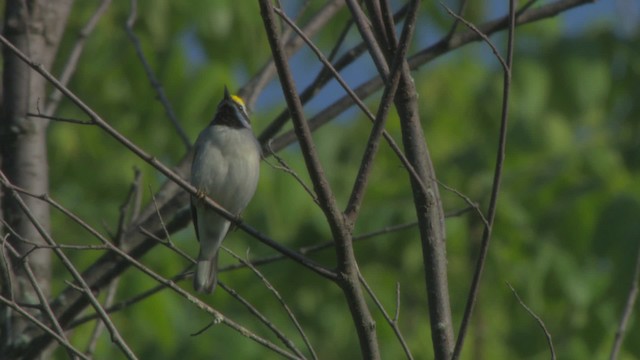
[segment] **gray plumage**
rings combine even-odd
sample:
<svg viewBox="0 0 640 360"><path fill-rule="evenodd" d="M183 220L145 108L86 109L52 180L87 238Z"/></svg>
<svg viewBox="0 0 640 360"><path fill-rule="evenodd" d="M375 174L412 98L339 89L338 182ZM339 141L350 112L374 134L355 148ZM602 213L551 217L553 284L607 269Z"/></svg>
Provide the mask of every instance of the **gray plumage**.
<svg viewBox="0 0 640 360"><path fill-rule="evenodd" d="M218 110L211 124L201 132L195 144L195 150L191 173L191 182L197 189L210 197L229 212L237 216L242 212L254 195L259 177L260 147L251 129L244 105L229 95L225 87L225 96L218 106ZM192 196L191 204L195 230L200 244L200 249L194 279L194 289L199 292L211 293L215 289L217 282L217 263L219 249L230 227L231 223L199 199Z"/></svg>

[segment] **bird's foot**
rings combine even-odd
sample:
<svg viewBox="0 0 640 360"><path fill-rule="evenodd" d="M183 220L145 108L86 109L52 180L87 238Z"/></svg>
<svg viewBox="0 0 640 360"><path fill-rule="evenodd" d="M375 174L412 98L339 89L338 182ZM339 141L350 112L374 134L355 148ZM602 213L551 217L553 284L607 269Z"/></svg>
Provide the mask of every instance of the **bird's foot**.
<svg viewBox="0 0 640 360"><path fill-rule="evenodd" d="M207 195L202 189L198 189L195 196L198 200L202 200L201 201L205 199Z"/></svg>
<svg viewBox="0 0 640 360"><path fill-rule="evenodd" d="M230 232L234 231L238 229L238 224L242 223L243 221L243 219L241 215L237 215L236 218L237 221L233 222L232 221L229 229L229 233Z"/></svg>

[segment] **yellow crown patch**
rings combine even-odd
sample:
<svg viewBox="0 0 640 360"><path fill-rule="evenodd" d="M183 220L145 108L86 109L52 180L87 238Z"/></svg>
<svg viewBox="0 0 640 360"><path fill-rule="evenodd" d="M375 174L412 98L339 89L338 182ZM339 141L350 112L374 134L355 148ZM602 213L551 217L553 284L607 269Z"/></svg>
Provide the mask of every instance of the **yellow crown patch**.
<svg viewBox="0 0 640 360"><path fill-rule="evenodd" d="M236 95L231 95L232 100L237 103L244 107L246 106L244 100L238 96Z"/></svg>

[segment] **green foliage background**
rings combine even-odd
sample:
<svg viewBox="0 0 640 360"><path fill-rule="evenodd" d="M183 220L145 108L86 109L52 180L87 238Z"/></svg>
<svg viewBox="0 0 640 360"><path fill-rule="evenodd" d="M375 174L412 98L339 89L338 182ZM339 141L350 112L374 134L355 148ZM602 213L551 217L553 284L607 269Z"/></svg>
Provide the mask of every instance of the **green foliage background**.
<svg viewBox="0 0 640 360"><path fill-rule="evenodd" d="M560 359L604 358L609 353L630 282L640 237L640 128L639 117L640 33L617 34L607 21L588 25L583 32L569 36L563 30L564 16L517 28L507 160L493 240L472 328L464 354L465 359L546 359L548 351L543 333L515 299L505 282L512 284L526 303L546 322ZM153 0L140 3L135 31L181 122L192 140L209 121L225 84L237 89L270 58L256 1L188 1ZM503 75L485 44L477 43L445 56L415 72L425 130L439 179L486 207L494 166ZM70 88L122 133L167 164L176 164L184 155L184 149L153 92L123 28L129 5L115 1L90 38ZM96 128L54 122L50 134L52 195L97 228L113 228L136 166L142 169L145 203L165 179ZM141 359L222 359L277 358L258 345L219 324L195 338L191 336L211 320L180 297L166 291L113 315L116 325ZM361 241L355 248L364 274L389 312L394 313L396 281L401 287L400 326L417 359L432 358L421 252L416 228ZM260 268L297 315L322 359L359 358L358 340L339 289L286 260ZM291 248L316 244L331 239L321 212L292 177L264 163L258 192L245 214L246 222ZM415 219L406 173L385 144L379 153L356 232L360 234ZM358 112L350 111L314 134L328 176L341 204L346 204L370 126ZM447 219L450 288L456 329L464 308L482 224L473 214ZM303 347L280 305L254 275L245 270L224 273L220 279L249 300ZM225 292L219 290L205 301L264 337L274 337ZM258 134L284 106L278 85L269 85L253 112L254 129ZM94 2L76 2L56 67L61 68L79 30L95 9ZM158 247L143 258L144 263L168 277L180 273L188 264L166 248ZM451 21L438 6L424 7L416 43L427 44L426 36L445 32ZM54 236L63 243L92 244L94 239L62 216L53 214ZM273 253L240 231L232 233L225 244L237 253L255 258ZM144 275L129 270L121 280L117 299L126 299L156 285ZM403 356L393 334L373 305L384 359ZM343 10L314 40L328 53L347 15ZM640 328L633 316L621 359L640 359ZM319 70L319 63L306 51L295 58L294 70L300 79ZM191 227L173 236L174 243L194 256L197 249ZM293 145L280 154L306 180L300 149ZM100 342L96 358L111 359L121 356L105 332ZM458 196L441 188L445 210L454 211L467 206ZM81 269L100 256L100 252L69 252ZM93 323L75 329L72 339L81 344L89 338ZM469 17L475 21L488 18L489 9L472 5ZM66 102L58 115L83 119L82 113ZM329 267L336 261L329 250L312 256ZM400 141L399 123L393 112L387 128ZM58 267L54 293L63 287L64 270ZM372 72L358 76L352 85L369 78ZM380 95L376 93L368 102L373 110ZM311 2L309 13L313 13L322 2ZM228 255L223 255L223 265L236 262ZM322 92L316 106L327 104ZM495 43L503 43L503 36L494 36ZM317 109L309 105L309 116Z"/></svg>

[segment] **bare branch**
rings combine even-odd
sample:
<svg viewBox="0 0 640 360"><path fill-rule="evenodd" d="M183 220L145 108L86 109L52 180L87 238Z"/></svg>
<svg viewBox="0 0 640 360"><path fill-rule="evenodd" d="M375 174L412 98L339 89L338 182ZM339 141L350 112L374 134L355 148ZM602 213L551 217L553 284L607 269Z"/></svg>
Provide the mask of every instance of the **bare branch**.
<svg viewBox="0 0 640 360"><path fill-rule="evenodd" d="M374 124L374 126L368 147L374 143L376 148L378 143L375 139L379 139L381 133L394 152L399 158L411 176L426 190L420 178L413 167L407 159L391 136L384 129L384 123L376 119L386 118L390 104L382 102L378 110L378 115L374 116L358 96L346 83L342 78L338 71L331 63L304 33L290 20L286 16L281 10L274 9L290 26L294 28L299 35L309 46L323 64L325 70L335 78L353 101ZM348 212L352 212L354 205L362 200L360 191L364 191L364 186L367 184L361 180L367 177L369 166L364 166L364 170L361 168L362 173L359 173L357 183L362 189L355 194L349 202L353 205L348 206ZM398 86L390 82L387 87L383 99L392 99L396 90L390 91L392 86ZM403 52L398 54L397 59L403 60L398 63L398 67L403 64L407 49L405 48ZM365 153L372 156L377 152L374 150L365 150ZM412 28L414 24L408 22L409 26L404 28ZM409 42L407 39L406 43L408 47ZM270 149L270 153L274 153L274 151Z"/></svg>
<svg viewBox="0 0 640 360"><path fill-rule="evenodd" d="M437 183L445 189L455 194L466 202L470 209L473 209L478 216L484 224L485 226L489 226L488 221L480 209L477 203L472 201L469 197L464 194L456 189L447 185L436 179Z"/></svg>
<svg viewBox="0 0 640 360"><path fill-rule="evenodd" d="M4 36L0 35L0 41L10 50L37 72L44 77L54 86L64 93L75 105L89 116L93 122L137 156L155 168L170 179L173 182L185 190L191 195L197 196L198 192L191 184L156 158L143 150L133 143L127 138L112 127L72 92L62 84L39 64L36 63L31 60L8 41ZM324 277L330 279L335 279L336 275L331 271L320 266L285 247L242 222L241 219L235 216L224 209L208 196L202 200L209 206L238 227L262 242L267 245L290 257L297 262Z"/></svg>
<svg viewBox="0 0 640 360"><path fill-rule="evenodd" d="M472 42L483 40L474 31L470 30L459 34L455 34L450 38L443 38L434 44L409 57L408 61L411 69L417 69L421 66L443 55ZM560 13L581 5L592 3L592 0L560 0L550 4L526 11L521 11L531 6L533 0L523 6L516 20L516 26L530 23L555 16ZM350 96L345 95L308 120L311 129L315 130L329 122L354 104ZM375 76L356 88L355 93L362 99L366 98L381 88L385 84L379 76ZM496 20L488 21L477 28L487 36L508 28L508 16ZM274 139L272 144L273 150L277 152L296 141L296 137L293 131L289 131ZM348 53L350 54L357 49L362 50L358 46ZM342 66L336 65L337 70Z"/></svg>
<svg viewBox="0 0 640 360"><path fill-rule="evenodd" d="M377 41L372 29L372 25L367 18L360 6L356 0L347 0L347 5L351 12L353 18L364 41L376 67L382 79L386 81L389 75L389 65L388 65L380 45Z"/></svg>
<svg viewBox="0 0 640 360"><path fill-rule="evenodd" d="M158 282L170 288L181 296L195 305L200 309L205 311L214 317L214 322L220 322L262 345L288 358L296 358L267 340L264 339L228 318L218 311L210 307L200 300L178 286L172 281L164 278L153 271L112 243L106 238L83 220L67 209L50 198L46 195L36 196L20 188L21 193L41 199L60 211L67 217L81 226L110 250L119 256L125 258L129 264L140 270ZM97 301L89 289L87 293L87 285L83 278L78 274L76 280L82 285L69 284L85 294L92 300ZM0 181L14 193L19 192L14 186L7 182L2 173L0 171ZM107 314L98 302L96 310L102 318ZM110 321L104 321L111 332ZM75 269L71 267L70 272L76 277ZM64 253L61 258L66 259ZM57 252L62 252L59 250L53 250ZM67 258L65 265L69 262Z"/></svg>
<svg viewBox="0 0 640 360"><path fill-rule="evenodd" d="M399 328L397 323L399 316L399 290L397 292L397 303L395 315L393 320L389 315L371 287L369 285L363 275L360 272L359 278L365 289L380 311L387 322L394 332L399 341L407 359L413 360L411 352L408 345L405 340Z"/></svg>
<svg viewBox="0 0 640 360"><path fill-rule="evenodd" d="M635 303L636 302L639 290L640 274L640 247L636 258L636 262L631 284L621 319L616 332L614 342L610 356L610 360L616 360L623 343L628 322L631 317Z"/></svg>
<svg viewBox="0 0 640 360"><path fill-rule="evenodd" d="M511 82L515 29L515 5L515 0L509 0L509 27L507 45L507 52L506 61L497 55L504 69L503 74L503 93L498 147L497 151L493 182L487 214L488 226L484 227L479 253L463 317L452 357L453 360L458 359L461 353L470 320L477 297L480 285L480 281L487 255L496 213L497 203L506 152L506 148L509 101Z"/></svg>
<svg viewBox="0 0 640 360"><path fill-rule="evenodd" d="M0 295L0 301L33 323L39 328L57 340L60 344L80 358L87 360L91 359L85 355L80 351L74 347L69 342L28 312L20 307L15 302Z"/></svg>
<svg viewBox="0 0 640 360"><path fill-rule="evenodd" d="M135 220L137 209L137 204L139 200L141 172L138 168L134 168L134 179L129 189L129 191L123 203L119 209L119 215L117 229L116 233L114 237L114 241L117 245L121 244L124 237L127 224L132 222ZM130 212L129 219L126 218ZM157 210L157 203L154 203Z"/></svg>
<svg viewBox="0 0 640 360"><path fill-rule="evenodd" d="M243 259L225 247L223 247L224 250L241 263L249 268L262 282L265 286L274 296L283 307L302 338L309 351L314 359L317 359L317 356L303 329L295 316L289 307L275 288L262 273L247 260ZM301 357L305 358L295 347L292 342L287 339L287 343L291 343L290 349ZM247 249L247 259L249 254Z"/></svg>
<svg viewBox="0 0 640 360"><path fill-rule="evenodd" d="M67 118L55 116L46 115L37 113L33 113L29 112L26 114L31 117L40 118L51 120L76 124L81 125L95 125L91 122L85 121L71 118Z"/></svg>
<svg viewBox="0 0 640 360"><path fill-rule="evenodd" d="M259 73L240 90L239 94L245 101L249 110L253 107L258 95L262 90L275 75L276 71L273 61L269 60L263 67ZM344 0L331 0L326 3L306 24L303 28L304 32L312 36L322 29L335 15L344 5ZM302 46L303 42L299 37L292 37L285 45L285 50L288 57Z"/></svg>
<svg viewBox="0 0 640 360"><path fill-rule="evenodd" d="M78 63L84 50L84 47L88 38L94 30L102 16L105 14L112 1L113 0L102 0L94 13L85 25L81 30L76 41L62 72L60 76L60 80L62 84L67 85L77 68ZM58 90L54 89L49 98L44 114L50 116L55 113L62 98L63 94Z"/></svg>
<svg viewBox="0 0 640 360"><path fill-rule="evenodd" d="M260 0L260 8L265 28L284 95L287 102L296 134L299 140L303 156L316 193L337 245L336 250L338 261L339 275L338 280L349 305L354 323L359 337L362 356L369 359L378 359L380 355L375 330L375 323L370 313L358 280L358 271L352 244L350 229L337 206L336 200L326 179L311 137L311 131L304 117L301 104L286 59L284 51L275 27L275 16L273 7L268 0Z"/></svg>
<svg viewBox="0 0 640 360"><path fill-rule="evenodd" d="M104 328L104 324L101 322L97 322L95 325L86 349L85 352L88 356L92 356L95 352L97 346L98 340L103 332ZM107 308L112 305L116 295L119 283L119 277L109 284L104 302L104 307Z"/></svg>
<svg viewBox="0 0 640 360"><path fill-rule="evenodd" d="M407 17L405 21L401 37L395 54L391 64L391 68L374 123L360 165L345 212L345 216L352 222L354 222L358 214L364 196L364 192L373 166L373 161L379 147L380 139L383 133L388 113L395 96L400 81L403 65L406 61L406 56L413 34L417 17L418 1L412 1L410 4ZM419 179L416 173L415 179Z"/></svg>
<svg viewBox="0 0 640 360"><path fill-rule="evenodd" d="M273 138L282 128L287 122L289 118L289 113L286 107L262 132L258 137L259 142L262 144L269 144ZM300 95L300 99L303 104L305 104L331 79L329 69L326 67L322 67L316 77L312 82ZM332 62L345 39L352 25L352 21L348 21L338 38L327 60ZM353 54L353 50L349 53ZM351 58L355 58L355 55Z"/></svg>
<svg viewBox="0 0 640 360"><path fill-rule="evenodd" d="M313 191L302 179L282 158L272 151L270 146L268 143L266 146L269 151L269 154L275 158L280 165L278 166L272 164L265 160L266 163L272 167L283 171L290 174L303 188L310 196L316 205L320 205L316 195Z"/></svg>
<svg viewBox="0 0 640 360"><path fill-rule="evenodd" d="M111 335L112 339L122 351L128 359L138 359L126 343L115 326L111 321L109 317L93 294L92 291L79 272L60 248L53 248L54 252L61 261L67 270L77 282L93 307L100 315L101 319L107 327ZM33 223L41 237L51 246L55 245L55 241L51 237L41 225L21 198L15 188L6 177L4 173L0 170L0 181L3 185L12 195L30 221Z"/></svg>
<svg viewBox="0 0 640 360"><path fill-rule="evenodd" d="M68 343L68 340L64 332L50 306L47 298L34 273L33 272L27 256L22 257L20 253L14 248L13 248L9 242L2 239L2 248L8 249L16 259L23 258L20 259L28 277L29 281L35 292L38 298L39 304L38 308L44 311L52 325L53 330L55 330L58 335ZM73 351L67 347L66 349L70 356L70 358L73 358ZM9 230L13 233L13 228Z"/></svg>
<svg viewBox="0 0 640 360"><path fill-rule="evenodd" d="M152 86L157 95L160 102L165 110L166 114L184 145L187 151L191 150L192 145L186 133L182 127L174 111L172 106L165 93L161 83L157 78L151 66L146 59L139 40L133 29L137 15L137 0L130 0L131 4L130 13L125 26L126 33L130 40Z"/></svg>
<svg viewBox="0 0 640 360"><path fill-rule="evenodd" d="M440 2L441 6L444 7L447 12L458 21L460 21L466 26L480 36L485 43L490 47L494 55L500 63L504 71L509 71L509 68L506 63L504 59L500 54L496 47L491 41L488 36L483 33L476 27L470 22L458 15L449 8L444 3Z"/></svg>
<svg viewBox="0 0 640 360"><path fill-rule="evenodd" d="M306 359L304 356L291 340L281 331L273 323L248 301L241 296L233 289L227 286L223 283L219 281L218 285L244 306L252 314L272 332L273 332L278 339L288 348L296 354L296 356L292 358L297 358Z"/></svg>
<svg viewBox="0 0 640 360"><path fill-rule="evenodd" d="M551 335L547 329L542 319L533 312L522 300L516 291L511 284L507 282L508 287L510 288L519 303L537 322L543 331L546 337L549 348L551 355L551 359L554 360L556 359L556 356L553 344Z"/></svg>

